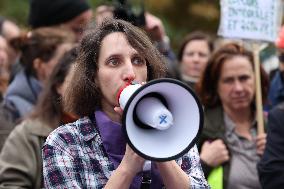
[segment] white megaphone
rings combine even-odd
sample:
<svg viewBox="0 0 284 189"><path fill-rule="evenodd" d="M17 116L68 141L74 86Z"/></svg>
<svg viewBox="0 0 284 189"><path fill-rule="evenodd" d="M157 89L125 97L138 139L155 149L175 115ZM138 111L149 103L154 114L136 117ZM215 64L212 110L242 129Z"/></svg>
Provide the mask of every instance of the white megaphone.
<svg viewBox="0 0 284 189"><path fill-rule="evenodd" d="M120 106L123 110L122 124L124 133L126 134L126 138L129 145L135 152L147 160L158 161L167 161L177 159L188 151L195 143L202 129L203 123L203 112L201 104L195 94L186 84L174 79L165 79L167 78L153 80L143 85L136 83L132 83L121 89L118 95L118 101Z"/></svg>

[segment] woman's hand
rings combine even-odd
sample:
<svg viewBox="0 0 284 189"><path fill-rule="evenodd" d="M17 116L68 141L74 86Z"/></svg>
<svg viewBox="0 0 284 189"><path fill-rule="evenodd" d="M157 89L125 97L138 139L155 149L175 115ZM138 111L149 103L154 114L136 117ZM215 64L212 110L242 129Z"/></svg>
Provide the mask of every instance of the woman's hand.
<svg viewBox="0 0 284 189"><path fill-rule="evenodd" d="M172 188L179 188L181 189L186 188L190 188L190 181L188 176L174 160L170 161L164 162L156 162L157 168L158 168L164 183L166 187L167 188L171 189Z"/></svg>
<svg viewBox="0 0 284 189"><path fill-rule="evenodd" d="M149 35L152 40L155 41L161 41L166 34L165 35L165 30L162 22L159 18L147 12L145 14L145 18L146 22L145 29Z"/></svg>
<svg viewBox="0 0 284 189"><path fill-rule="evenodd" d="M125 154L120 164L117 169L113 172L105 187L103 188L108 189L118 188L123 189L128 189L130 186L136 174L141 171L144 164L145 160L139 156L127 145Z"/></svg>
<svg viewBox="0 0 284 189"><path fill-rule="evenodd" d="M265 133L261 133L263 134L259 134L256 139L257 153L259 155L263 155L265 149L266 143L266 138L267 134Z"/></svg>
<svg viewBox="0 0 284 189"><path fill-rule="evenodd" d="M129 146L130 145L126 145L126 151L124 156L119 167L124 170L127 174L134 176L143 169L143 164L144 166L145 159L144 159L134 152Z"/></svg>
<svg viewBox="0 0 284 189"><path fill-rule="evenodd" d="M203 143L201 150L200 157L206 164L212 167L215 167L229 160L229 153L224 143L221 139L217 139L212 142L207 141Z"/></svg>

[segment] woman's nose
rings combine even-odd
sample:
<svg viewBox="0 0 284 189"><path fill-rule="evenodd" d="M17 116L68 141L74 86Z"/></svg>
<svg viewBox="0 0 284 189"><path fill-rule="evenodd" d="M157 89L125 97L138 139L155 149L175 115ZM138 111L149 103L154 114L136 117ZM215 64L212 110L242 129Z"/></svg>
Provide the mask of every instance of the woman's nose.
<svg viewBox="0 0 284 189"><path fill-rule="evenodd" d="M200 56L196 53L195 53L192 58L193 60L193 62L199 62Z"/></svg>
<svg viewBox="0 0 284 189"><path fill-rule="evenodd" d="M123 80L126 82L130 82L134 80L136 76L135 73L134 69L132 65L132 64L128 65L125 65L125 67L123 75Z"/></svg>
<svg viewBox="0 0 284 189"><path fill-rule="evenodd" d="M234 84L234 88L236 91L240 91L243 90L243 86L242 83L237 80L237 82L236 80Z"/></svg>

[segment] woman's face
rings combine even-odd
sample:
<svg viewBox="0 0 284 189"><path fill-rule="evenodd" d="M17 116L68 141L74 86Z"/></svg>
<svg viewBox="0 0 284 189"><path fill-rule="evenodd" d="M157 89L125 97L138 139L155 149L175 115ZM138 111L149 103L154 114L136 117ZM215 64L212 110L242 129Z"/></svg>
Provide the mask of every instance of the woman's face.
<svg viewBox="0 0 284 189"><path fill-rule="evenodd" d="M255 89L255 82L254 73L251 62L246 57L242 56L236 56L232 58L225 61L221 69L221 74L218 83L218 94L225 110L238 111L249 108L254 99Z"/></svg>
<svg viewBox="0 0 284 189"><path fill-rule="evenodd" d="M102 41L98 62L98 72L97 76L96 81L100 88L102 95L102 106L103 110L113 110L114 106L118 106L116 96L120 88L124 86L125 84L134 80L138 82L143 82L147 81L147 70L146 61L128 42L124 34L119 32L115 32L107 35Z"/></svg>
<svg viewBox="0 0 284 189"><path fill-rule="evenodd" d="M188 42L185 47L183 53L181 64L181 70L184 75L196 78L200 77L208 61L210 56L210 50L208 44L205 40L193 40L189 42Z"/></svg>

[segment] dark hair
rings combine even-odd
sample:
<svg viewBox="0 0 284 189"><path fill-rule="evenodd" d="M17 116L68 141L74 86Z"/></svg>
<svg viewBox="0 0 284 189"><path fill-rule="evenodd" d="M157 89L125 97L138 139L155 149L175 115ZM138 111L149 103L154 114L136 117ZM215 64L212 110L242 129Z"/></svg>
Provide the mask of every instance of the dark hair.
<svg viewBox="0 0 284 189"><path fill-rule="evenodd" d="M38 118L47 125L53 128L56 128L60 123L60 119L61 119L64 112L62 102L62 98L59 93L58 95L57 88L58 86L62 85L64 81L70 70L71 66L76 61L77 55L77 48L70 49L72 50L66 52L55 67L51 75L44 88L44 89L39 98L39 100L34 109L33 113L31 115L32 118Z"/></svg>
<svg viewBox="0 0 284 189"><path fill-rule="evenodd" d="M33 62L36 58L40 58L42 60L46 62L50 60L54 55L56 51L58 46L66 42L70 42L71 43L75 42L75 36L68 31L61 28L51 27L47 27L43 28L39 28L15 38L10 41L10 45L15 49L21 51L21 56L20 61L23 65L27 74L32 75L36 77L36 73L33 66Z"/></svg>
<svg viewBox="0 0 284 189"><path fill-rule="evenodd" d="M68 107L68 111L80 116L87 116L92 114L95 110L95 108L100 107L101 99L101 92L98 85L95 81L98 70L98 59L99 57L101 44L104 38L109 34L116 32L122 32L131 46L141 55L146 59L147 69L147 80L164 77L165 73L165 64L160 54L150 41L150 40L144 32L138 28L127 22L122 20L111 19L105 21L98 27L88 33L82 40L80 46L79 56L75 67L75 71L72 80L67 88L66 96L65 97L66 107Z"/></svg>
<svg viewBox="0 0 284 189"><path fill-rule="evenodd" d="M220 78L222 67L225 61L230 59L236 56L242 56L248 58L251 65L254 70L254 63L253 53L242 46L235 43L230 43L220 47L211 57L203 73L199 82L197 83L196 90L204 106L211 108L215 107L221 104L217 90L218 86L218 82ZM268 76L262 66L260 66L262 93L263 102L265 102L267 96L269 84Z"/></svg>
<svg viewBox="0 0 284 189"><path fill-rule="evenodd" d="M213 52L214 48L214 45L212 40L211 37L207 34L201 31L195 31L193 32L188 34L183 40L181 44L180 48L178 52L178 61L180 62L182 59L184 51L185 48L188 43L194 40L203 40L207 42L209 51L212 52Z"/></svg>

